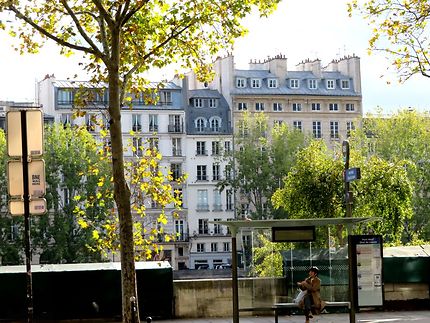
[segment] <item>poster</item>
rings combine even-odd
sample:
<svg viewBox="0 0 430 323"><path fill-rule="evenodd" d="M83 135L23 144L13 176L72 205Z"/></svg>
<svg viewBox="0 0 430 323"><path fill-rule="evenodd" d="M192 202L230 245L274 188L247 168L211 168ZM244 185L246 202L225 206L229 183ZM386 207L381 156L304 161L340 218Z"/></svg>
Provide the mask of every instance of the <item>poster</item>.
<svg viewBox="0 0 430 323"><path fill-rule="evenodd" d="M357 292L358 294L358 307L371 306L383 306L383 289L382 266L382 237L373 235L363 235L361 236L353 236L353 244L355 268Z"/></svg>

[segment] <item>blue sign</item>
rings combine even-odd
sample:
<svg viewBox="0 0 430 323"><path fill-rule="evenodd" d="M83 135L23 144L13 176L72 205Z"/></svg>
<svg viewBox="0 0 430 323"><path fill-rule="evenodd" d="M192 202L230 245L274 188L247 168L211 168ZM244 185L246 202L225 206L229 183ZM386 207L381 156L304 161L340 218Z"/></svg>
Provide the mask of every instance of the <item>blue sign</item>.
<svg viewBox="0 0 430 323"><path fill-rule="evenodd" d="M360 168L350 168L345 171L345 181L348 182L349 182L360 179L361 177L361 173Z"/></svg>

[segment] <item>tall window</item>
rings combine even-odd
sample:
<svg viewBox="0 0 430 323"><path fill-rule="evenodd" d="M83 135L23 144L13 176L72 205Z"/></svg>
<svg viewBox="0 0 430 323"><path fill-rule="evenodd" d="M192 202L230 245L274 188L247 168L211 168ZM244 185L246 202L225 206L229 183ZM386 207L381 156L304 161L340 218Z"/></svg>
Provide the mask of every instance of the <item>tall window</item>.
<svg viewBox="0 0 430 323"><path fill-rule="evenodd" d="M246 111L247 109L247 103L245 102L238 102L237 106L237 110L240 111Z"/></svg>
<svg viewBox="0 0 430 323"><path fill-rule="evenodd" d="M85 119L87 131L92 132L94 132L96 129L96 116L93 114L89 114L88 112L85 116Z"/></svg>
<svg viewBox="0 0 430 323"><path fill-rule="evenodd" d="M339 137L339 125L338 121L330 121L330 138L333 139L338 139Z"/></svg>
<svg viewBox="0 0 430 323"><path fill-rule="evenodd" d="M273 111L278 112L282 111L282 104L278 102L274 102L273 105Z"/></svg>
<svg viewBox="0 0 430 323"><path fill-rule="evenodd" d="M219 181L220 179L220 165L218 164L213 164L212 169L212 180L215 181Z"/></svg>
<svg viewBox="0 0 430 323"><path fill-rule="evenodd" d="M215 223L214 226L214 234L222 234L223 232L222 233L222 228L220 224ZM221 219L217 218L215 218L214 221L215 222L221 221Z"/></svg>
<svg viewBox="0 0 430 323"><path fill-rule="evenodd" d="M230 250L230 243L228 242L224 242L223 245L223 251L225 252L229 252Z"/></svg>
<svg viewBox="0 0 430 323"><path fill-rule="evenodd" d="M181 142L181 138L172 138L172 156L182 156Z"/></svg>
<svg viewBox="0 0 430 323"><path fill-rule="evenodd" d="M199 132L203 132L205 127L206 122L204 118L197 118L195 121L196 130Z"/></svg>
<svg viewBox="0 0 430 323"><path fill-rule="evenodd" d="M299 80L297 79L290 79L290 88L299 88Z"/></svg>
<svg viewBox="0 0 430 323"><path fill-rule="evenodd" d="M138 137L133 137L133 141L132 148L134 157L135 156L141 157L143 155L143 151L142 138Z"/></svg>
<svg viewBox="0 0 430 323"><path fill-rule="evenodd" d="M196 144L196 155L207 155L206 146L206 142L204 141L197 141Z"/></svg>
<svg viewBox="0 0 430 323"><path fill-rule="evenodd" d="M317 80L315 79L309 79L308 81L308 85L309 89L317 89Z"/></svg>
<svg viewBox="0 0 430 323"><path fill-rule="evenodd" d="M230 210L229 211L233 210L234 205L233 204L233 192L230 188L229 190L226 190L226 210Z"/></svg>
<svg viewBox="0 0 430 323"><path fill-rule="evenodd" d="M212 155L219 155L220 153L220 142L218 141L212 141Z"/></svg>
<svg viewBox="0 0 430 323"><path fill-rule="evenodd" d="M61 123L65 126L68 125L72 125L73 123L72 118L72 114L70 113L62 113L61 116L61 121L60 119Z"/></svg>
<svg viewBox="0 0 430 323"><path fill-rule="evenodd" d="M200 181L206 181L207 179L207 166L205 165L197 165L197 180Z"/></svg>
<svg viewBox="0 0 430 323"><path fill-rule="evenodd" d="M218 243L214 242L212 242L211 245L211 252L217 252L218 250Z"/></svg>
<svg viewBox="0 0 430 323"><path fill-rule="evenodd" d="M262 102L258 102L256 103L255 104L255 110L258 111L264 111L264 103Z"/></svg>
<svg viewBox="0 0 430 323"><path fill-rule="evenodd" d="M176 188L174 191L174 197L181 203L178 205L183 206L183 193L182 188Z"/></svg>
<svg viewBox="0 0 430 323"><path fill-rule="evenodd" d="M338 111L338 104L336 103L329 103L329 111Z"/></svg>
<svg viewBox="0 0 430 323"><path fill-rule="evenodd" d="M302 121L293 121L293 127L298 130L302 131Z"/></svg>
<svg viewBox="0 0 430 323"><path fill-rule="evenodd" d="M182 132L182 123L181 116L179 115L169 115L169 121L168 130L169 132L178 133Z"/></svg>
<svg viewBox="0 0 430 323"><path fill-rule="evenodd" d="M141 131L141 115L139 114L132 114L132 130L135 131Z"/></svg>
<svg viewBox="0 0 430 323"><path fill-rule="evenodd" d="M152 137L153 138L149 138L149 148L152 150L158 150L159 148L158 144L159 142L158 138Z"/></svg>
<svg viewBox="0 0 430 323"><path fill-rule="evenodd" d="M214 203L213 207L214 211L221 211L222 209L221 196L221 192L219 190L215 190L213 191L214 195Z"/></svg>
<svg viewBox="0 0 430 323"><path fill-rule="evenodd" d="M175 220L175 232L177 236L176 240L181 241L185 240L184 231L184 220Z"/></svg>
<svg viewBox="0 0 430 323"><path fill-rule="evenodd" d="M302 110L301 107L301 103L292 103L292 108L294 112L300 112Z"/></svg>
<svg viewBox="0 0 430 323"><path fill-rule="evenodd" d="M321 122L319 121L313 121L313 134L314 138L320 138L322 137L321 126Z"/></svg>
<svg viewBox="0 0 430 323"><path fill-rule="evenodd" d="M158 130L158 115L152 114L150 114L149 117L149 132L157 132Z"/></svg>
<svg viewBox="0 0 430 323"><path fill-rule="evenodd" d="M321 110L321 106L320 103L311 103L311 110L314 111L319 111Z"/></svg>
<svg viewBox="0 0 430 323"><path fill-rule="evenodd" d="M224 144L224 148L225 152L230 152L231 150L231 142L229 141L225 141Z"/></svg>
<svg viewBox="0 0 430 323"><path fill-rule="evenodd" d="M208 200L208 191L206 190L198 190L197 193L197 210L199 210L204 211L209 209Z"/></svg>
<svg viewBox="0 0 430 323"><path fill-rule="evenodd" d="M213 132L218 132L220 131L221 119L218 117L212 117L210 120L210 127Z"/></svg>
<svg viewBox="0 0 430 323"><path fill-rule="evenodd" d="M197 247L197 252L201 253L205 252L205 244L203 243L197 243L196 249Z"/></svg>
<svg viewBox="0 0 430 323"><path fill-rule="evenodd" d="M182 176L182 172L181 165L180 163L172 163L170 167L170 169L172 177L173 180L177 180Z"/></svg>
<svg viewBox="0 0 430 323"><path fill-rule="evenodd" d="M355 129L355 125L354 125L353 121L347 121L346 123L346 127L347 133L348 133L353 130Z"/></svg>
<svg viewBox="0 0 430 323"><path fill-rule="evenodd" d="M207 234L209 233L208 226L208 219L200 219L198 220L199 224L199 234Z"/></svg>

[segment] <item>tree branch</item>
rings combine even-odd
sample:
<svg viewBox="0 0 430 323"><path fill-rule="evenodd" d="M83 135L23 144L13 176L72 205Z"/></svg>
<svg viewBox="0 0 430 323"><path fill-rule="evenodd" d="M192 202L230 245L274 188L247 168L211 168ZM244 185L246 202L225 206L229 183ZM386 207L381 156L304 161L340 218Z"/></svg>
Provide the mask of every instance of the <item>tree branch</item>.
<svg viewBox="0 0 430 323"><path fill-rule="evenodd" d="M74 22L80 34L94 51L96 56L104 60L106 58L104 54L100 51L98 47L92 40L84 30L81 25L75 14L68 4L66 0L60 0L60 1L66 10L67 12Z"/></svg>
<svg viewBox="0 0 430 323"><path fill-rule="evenodd" d="M35 22L20 12L15 6L11 5L6 9L13 12L17 18L22 20L28 24L36 30L41 34L50 39L56 42L60 45L76 50L81 51L95 55L96 55L96 52L90 47L85 47L70 43L50 33L45 29L36 24Z"/></svg>

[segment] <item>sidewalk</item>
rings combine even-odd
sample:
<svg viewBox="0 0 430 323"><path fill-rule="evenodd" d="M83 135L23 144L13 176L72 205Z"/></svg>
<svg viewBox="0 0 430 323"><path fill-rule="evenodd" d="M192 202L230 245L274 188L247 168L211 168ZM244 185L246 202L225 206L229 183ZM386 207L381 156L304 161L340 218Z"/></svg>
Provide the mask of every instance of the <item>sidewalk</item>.
<svg viewBox="0 0 430 323"><path fill-rule="evenodd" d="M358 323L399 323L403 322L420 323L430 323L430 311L405 311L403 312L371 312L357 313L356 318ZM313 323L349 323L349 314L345 313L343 314L325 314L317 316L310 321ZM185 319L165 320L159 321L165 323L231 323L233 318L209 318L205 319L201 318L199 319ZM239 321L242 323L274 323L274 316L257 317L245 316L241 316ZM279 323L304 323L304 317L300 315L294 315L290 316L279 316ZM155 319L153 322L157 322Z"/></svg>

